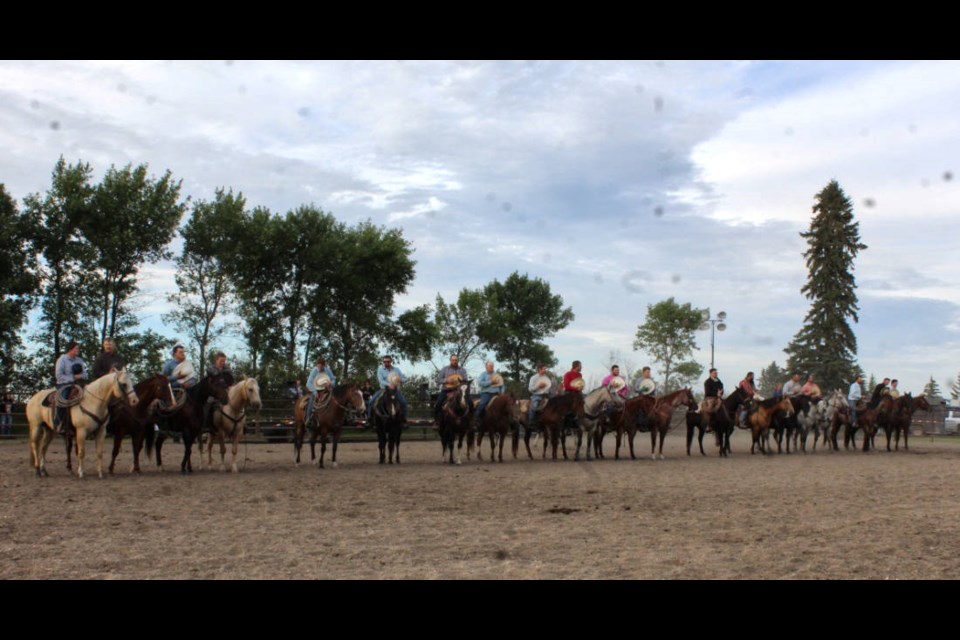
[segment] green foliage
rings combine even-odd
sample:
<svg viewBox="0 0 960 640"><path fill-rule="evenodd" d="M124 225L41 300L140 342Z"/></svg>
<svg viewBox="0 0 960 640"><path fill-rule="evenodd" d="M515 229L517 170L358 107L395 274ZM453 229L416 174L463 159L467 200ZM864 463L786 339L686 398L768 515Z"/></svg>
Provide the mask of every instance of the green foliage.
<svg viewBox="0 0 960 640"><path fill-rule="evenodd" d="M395 323L388 326L384 334L384 339L388 344L390 351L404 359L413 363L429 360L432 354L434 346L439 338L437 326L430 318L431 309L429 305L421 305L399 315Z"/></svg>
<svg viewBox="0 0 960 640"><path fill-rule="evenodd" d="M942 392L939 385L935 380L933 376L931 376L925 386L924 385L923 395L929 398L933 397L938 398L942 397Z"/></svg>
<svg viewBox="0 0 960 640"><path fill-rule="evenodd" d="M135 380L139 381L160 372L164 364L170 357L173 346L177 344L176 340L159 334L149 329L143 332L128 333L117 339L117 351L125 361L129 372L133 375ZM92 359L88 364L92 364Z"/></svg>
<svg viewBox="0 0 960 640"><path fill-rule="evenodd" d="M810 229L800 235L808 242L808 248L804 255L809 271L808 281L800 291L813 302L804 320L804 325L784 351L788 354L788 369L813 373L823 389L841 388L856 375L857 340L847 320L858 321L858 305L854 275L854 260L859 252L868 247L860 242L859 223L855 222L851 202L834 179L816 197Z"/></svg>
<svg viewBox="0 0 960 640"><path fill-rule="evenodd" d="M458 355L460 363L465 367L474 359L485 360L487 355L483 348L483 342L479 336L480 329L487 317L488 309L486 300L481 290L470 290L465 288L460 291L456 303L447 305L440 294L437 295L434 319L437 329L437 350L442 361L454 353ZM438 369L446 365L434 366Z"/></svg>
<svg viewBox="0 0 960 640"><path fill-rule="evenodd" d="M33 306L39 285L34 257L28 249L29 237L25 218L19 213L15 202L6 191L5 186L0 183L0 386L4 386L11 382L15 353L21 344L18 332L26 319L27 312Z"/></svg>
<svg viewBox="0 0 960 640"><path fill-rule="evenodd" d="M517 380L529 378L541 362L553 367L558 363L551 349L541 340L566 327L575 318L572 309L563 307L563 298L558 294L552 294L549 284L543 280L514 272L501 284L497 279L484 287L483 294L487 302L487 316L477 328L478 336L482 343L493 350L501 361L507 362L507 370L510 376Z"/></svg>
<svg viewBox="0 0 960 640"><path fill-rule="evenodd" d="M770 365L762 370L757 381L757 390L760 395L764 397L770 397L774 391L776 384L781 384L785 383L789 376L788 372L780 368L774 360Z"/></svg>
<svg viewBox="0 0 960 640"><path fill-rule="evenodd" d="M634 350L642 350L649 354L654 362L660 363L664 376L663 391L668 392L685 380L695 380L702 372L703 368L693 360L685 361L697 347L695 343L695 332L703 321L702 311L692 307L690 303L678 304L672 297L653 305L648 305L646 319L638 328L633 346ZM670 374L678 374L678 379L672 382Z"/></svg>

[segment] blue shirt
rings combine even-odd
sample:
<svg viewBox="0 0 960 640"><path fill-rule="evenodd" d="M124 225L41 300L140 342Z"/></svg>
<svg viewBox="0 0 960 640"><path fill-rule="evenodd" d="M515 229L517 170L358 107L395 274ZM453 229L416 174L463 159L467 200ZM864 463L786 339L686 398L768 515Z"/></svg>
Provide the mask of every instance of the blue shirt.
<svg viewBox="0 0 960 640"><path fill-rule="evenodd" d="M381 389L385 389L389 386L388 377L390 374L395 373L400 376L401 384L406 382L405 376L402 373L397 367L393 367L388 370L382 365L378 368L377 375L378 381Z"/></svg>
<svg viewBox="0 0 960 640"><path fill-rule="evenodd" d="M178 377L173 375L173 370L181 363L174 359L170 359L162 368L161 373L167 377L171 385L176 386L181 386L185 388L189 388L193 386L197 383L196 377L192 377L182 382Z"/></svg>
<svg viewBox="0 0 960 640"><path fill-rule="evenodd" d="M57 361L56 366L56 384L71 384L76 383L72 369L74 364L80 364L83 368L81 379L86 379L88 375L85 363L78 355L76 358L70 358L67 354L63 354Z"/></svg>
<svg viewBox="0 0 960 640"><path fill-rule="evenodd" d="M491 374L485 370L479 377L477 381L480 393L490 393L497 394L502 393L504 389L504 385L502 384L495 386L491 385L491 379L493 374Z"/></svg>
<svg viewBox="0 0 960 640"><path fill-rule="evenodd" d="M329 377L331 388L336 386L336 382L335 377L332 371L329 367L324 367L322 370L315 366L308 377L307 384L308 391L315 392L318 390L316 386L316 378L322 373Z"/></svg>

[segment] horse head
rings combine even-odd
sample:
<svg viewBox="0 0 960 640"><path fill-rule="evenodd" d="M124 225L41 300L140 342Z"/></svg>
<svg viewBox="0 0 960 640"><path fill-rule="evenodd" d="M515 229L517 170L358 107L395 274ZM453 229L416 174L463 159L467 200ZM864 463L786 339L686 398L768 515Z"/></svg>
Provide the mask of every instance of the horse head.
<svg viewBox="0 0 960 640"><path fill-rule="evenodd" d="M240 382L242 383L245 392L247 401L255 410L259 410L262 406L259 387L257 380L254 378L248 378Z"/></svg>
<svg viewBox="0 0 960 640"><path fill-rule="evenodd" d="M116 375L117 389L117 397L121 398L125 397L131 406L137 406L139 399L128 372L125 367L112 375Z"/></svg>

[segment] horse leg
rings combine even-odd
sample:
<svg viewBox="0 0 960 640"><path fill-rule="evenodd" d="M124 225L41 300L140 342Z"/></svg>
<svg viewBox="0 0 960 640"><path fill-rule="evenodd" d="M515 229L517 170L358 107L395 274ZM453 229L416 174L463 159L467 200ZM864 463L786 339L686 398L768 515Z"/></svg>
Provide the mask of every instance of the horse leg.
<svg viewBox="0 0 960 640"><path fill-rule="evenodd" d="M141 473L139 462L139 456L143 448L145 438L145 434L143 430L132 433L133 458L134 456L133 467L130 473Z"/></svg>
<svg viewBox="0 0 960 640"><path fill-rule="evenodd" d="M402 431L399 425L396 424L390 438L391 462L394 456L393 453L395 449L395 458L396 464L400 465L400 460L399 447L402 434Z"/></svg>
<svg viewBox="0 0 960 640"><path fill-rule="evenodd" d="M111 461L108 470L109 475L114 475L115 466L115 462L120 452L123 434L119 429L114 433Z"/></svg>
<svg viewBox="0 0 960 640"><path fill-rule="evenodd" d="M310 445L311 453L311 462L315 464L316 458L315 447L318 435L318 431L311 427Z"/></svg>
<svg viewBox="0 0 960 640"><path fill-rule="evenodd" d="M483 427L478 432L476 441L478 461L482 461L482 442L484 434ZM492 430L490 435L491 445L491 461L492 463L494 442L495 437Z"/></svg>
<svg viewBox="0 0 960 640"><path fill-rule="evenodd" d="M686 452L689 457L691 454L691 444L692 446L694 427L688 424L687 427L686 448ZM701 442L702 440L702 430L701 432ZM701 448L702 450L702 443Z"/></svg>
<svg viewBox="0 0 960 640"><path fill-rule="evenodd" d="M85 457L85 450L86 446L85 442L86 438L86 434L85 430L77 429L76 432L77 460L77 472L78 478L84 478L83 465Z"/></svg>
<svg viewBox="0 0 960 640"><path fill-rule="evenodd" d="M66 467L68 471L72 472L72 458L76 445L75 438L72 438L70 434L65 429L63 436L66 454Z"/></svg>
<svg viewBox="0 0 960 640"><path fill-rule="evenodd" d="M657 459L656 454L657 429L651 425L651 457L652 461Z"/></svg>
<svg viewBox="0 0 960 640"><path fill-rule="evenodd" d="M904 447L905 451L909 451L908 441L909 427L905 427L903 428L904 440Z"/></svg>
<svg viewBox="0 0 960 640"><path fill-rule="evenodd" d="M320 436L320 445L321 449L319 458L317 462L317 466L321 469L325 468L324 465L324 460L326 448L327 433L321 431Z"/></svg>
<svg viewBox="0 0 960 640"><path fill-rule="evenodd" d="M295 465L299 466L301 459L301 450L303 441L304 429L300 424L297 424L295 428L294 438L293 442L295 451Z"/></svg>
<svg viewBox="0 0 960 640"><path fill-rule="evenodd" d="M162 457L161 452L162 448L162 444L165 439L165 435L164 432L160 432L157 437L155 445L155 456L157 469L161 471L163 470L162 463Z"/></svg>
<svg viewBox="0 0 960 640"><path fill-rule="evenodd" d="M702 456L706 456L703 445L703 440L705 433L702 428L699 430L698 443ZM689 450L688 453L689 456Z"/></svg>
<svg viewBox="0 0 960 640"><path fill-rule="evenodd" d="M339 428L333 435L331 464L334 469L338 468L336 457L341 431Z"/></svg>
<svg viewBox="0 0 960 640"><path fill-rule="evenodd" d="M379 456L379 464L386 464L386 455L388 446L387 438L386 425L381 424L378 419L376 426L378 442ZM390 450L390 462L392 465L392 441L389 448Z"/></svg>
<svg viewBox="0 0 960 640"><path fill-rule="evenodd" d="M615 460L619 460L619 452L622 442L623 430L619 427L616 432L615 441Z"/></svg>
<svg viewBox="0 0 960 640"><path fill-rule="evenodd" d="M238 473L239 471L237 464L237 457L239 445L239 441L242 434L239 424L235 429L232 439L232 473Z"/></svg>

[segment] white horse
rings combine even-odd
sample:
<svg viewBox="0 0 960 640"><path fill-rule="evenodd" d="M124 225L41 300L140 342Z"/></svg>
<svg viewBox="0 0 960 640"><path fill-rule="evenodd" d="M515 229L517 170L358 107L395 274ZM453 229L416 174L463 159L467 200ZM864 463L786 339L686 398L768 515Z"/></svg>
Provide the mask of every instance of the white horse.
<svg viewBox="0 0 960 640"><path fill-rule="evenodd" d="M576 447L574 461L579 460L584 433L587 433L587 442L586 459L591 461L599 419L608 404L622 410L625 402L618 392L619 388L622 388L623 384L617 384L613 381L622 381L622 378L614 378L610 384L599 387L585 396L584 401L583 414L577 422L578 427Z"/></svg>
<svg viewBox="0 0 960 640"><path fill-rule="evenodd" d="M69 409L69 415L76 432L76 441L78 460L77 474L79 478L84 478L83 465L85 454L85 441L88 434L96 433L97 470L99 478L103 479L103 446L109 414L108 404L111 398L127 399L132 407L137 405L138 398L126 369L107 374L85 386L81 401ZM54 435L53 426L56 408L55 399L51 398L51 406L43 406L43 400L56 389L46 389L33 395L27 403L26 412L29 425L31 459L38 476L46 476L45 461L46 451Z"/></svg>
<svg viewBox="0 0 960 640"><path fill-rule="evenodd" d="M212 462L214 439L218 440L220 445L221 459L220 472L225 471L225 455L226 451L225 436L230 436L232 440L232 473L238 473L238 467L236 462L240 439L243 435L246 419L245 408L247 404L257 410L261 408L261 400L257 381L253 378L247 378L229 387L228 392L228 403L223 406L217 406L212 413L212 431L208 443L208 468L213 469ZM202 462L202 442L201 444L200 458Z"/></svg>

